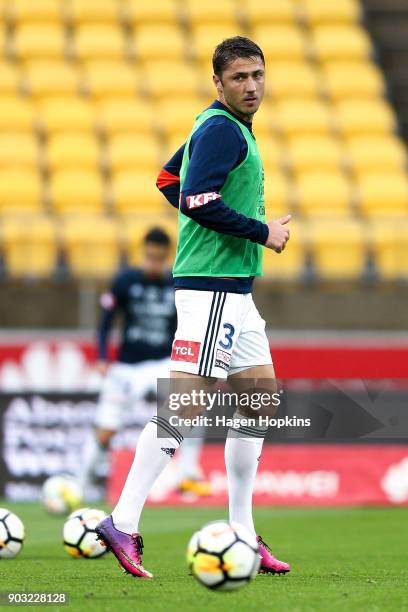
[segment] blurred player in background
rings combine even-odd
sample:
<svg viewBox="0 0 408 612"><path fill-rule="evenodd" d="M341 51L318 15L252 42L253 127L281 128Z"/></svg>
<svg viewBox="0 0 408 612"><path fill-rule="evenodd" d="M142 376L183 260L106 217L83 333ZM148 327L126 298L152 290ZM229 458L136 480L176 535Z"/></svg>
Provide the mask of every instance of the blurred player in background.
<svg viewBox="0 0 408 612"><path fill-rule="evenodd" d="M95 430L84 449L79 477L85 499L96 471L106 460L110 443L114 435L122 428L125 414L133 411L138 402L149 396L156 396L157 378L169 378L170 356L177 318L174 300L173 278L168 267L171 244L169 236L161 228L153 228L144 237L143 260L140 268L126 268L117 275L112 284L111 290L101 296L102 313L98 333L98 359L97 368L104 378L95 418ZM179 490L205 496L210 492L209 484L203 480L199 460L202 438L194 438L178 453ZM108 360L108 341L115 317L119 312L122 316L122 338L117 361L111 365ZM150 420L151 414L145 420Z"/></svg>
<svg viewBox="0 0 408 612"><path fill-rule="evenodd" d="M252 127L252 119L263 98L265 69L263 52L255 43L243 37L235 37L223 41L216 49L213 57L214 81L219 99L197 117L187 142L166 165L159 176L157 184L171 204L179 208L177 255L173 269L175 281L178 324L172 351L171 376L173 385L186 381L210 390L214 378L227 378L231 385L249 384L244 380L264 380L272 393L277 388L264 321L254 305L251 294L254 277L262 274L262 255L264 246L280 254L290 236L286 226L291 215L265 224L263 169ZM153 577L142 565L143 540L139 532L140 514L151 487L183 440L183 434L167 420L158 414L147 424L140 437L134 461L117 505L110 516L95 528L100 537L113 551L125 571L143 578ZM252 495L258 463L267 429L259 420L253 428L245 426L245 411L242 407L234 414L241 425L229 430L225 448L230 520L240 522L256 535L252 514ZM259 535L257 536L262 573L281 574L290 571L290 566L274 557Z"/></svg>

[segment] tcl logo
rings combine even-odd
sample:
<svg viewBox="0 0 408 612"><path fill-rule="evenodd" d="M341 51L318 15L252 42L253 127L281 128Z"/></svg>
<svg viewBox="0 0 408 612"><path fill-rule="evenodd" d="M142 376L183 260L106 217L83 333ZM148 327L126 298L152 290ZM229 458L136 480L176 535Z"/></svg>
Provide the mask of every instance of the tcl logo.
<svg viewBox="0 0 408 612"><path fill-rule="evenodd" d="M191 209L203 206L209 202L221 198L221 195L215 192L209 192L205 193L191 196L187 196L186 201L188 210Z"/></svg>
<svg viewBox="0 0 408 612"><path fill-rule="evenodd" d="M182 361L186 362L197 363L199 355L201 343L200 342L180 340L175 340L172 351L171 358L172 361Z"/></svg>

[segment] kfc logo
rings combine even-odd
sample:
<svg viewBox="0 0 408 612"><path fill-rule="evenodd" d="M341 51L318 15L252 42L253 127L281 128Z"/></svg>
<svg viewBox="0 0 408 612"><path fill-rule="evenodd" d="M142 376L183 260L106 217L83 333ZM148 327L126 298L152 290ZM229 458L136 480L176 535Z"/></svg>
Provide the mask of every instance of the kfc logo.
<svg viewBox="0 0 408 612"><path fill-rule="evenodd" d="M188 209L198 208L206 204L211 201L221 198L221 195L215 192L209 192L205 193L191 196L187 196L186 201Z"/></svg>
<svg viewBox="0 0 408 612"><path fill-rule="evenodd" d="M200 342L180 340L175 340L172 351L171 358L172 361L181 361L193 363L197 363L199 355L201 343Z"/></svg>

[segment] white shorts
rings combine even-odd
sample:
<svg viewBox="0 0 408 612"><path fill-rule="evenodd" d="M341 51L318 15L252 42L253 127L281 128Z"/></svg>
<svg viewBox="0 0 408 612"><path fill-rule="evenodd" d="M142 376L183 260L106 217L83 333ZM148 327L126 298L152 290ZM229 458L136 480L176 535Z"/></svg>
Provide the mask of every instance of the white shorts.
<svg viewBox="0 0 408 612"><path fill-rule="evenodd" d="M136 404L149 392L157 393L157 378L169 378L170 358L159 360L151 360L133 365L118 362L111 365L103 381L95 418L95 425L100 428L118 431L122 426L127 414L132 414ZM141 415L141 425L144 426L145 415Z"/></svg>
<svg viewBox="0 0 408 612"><path fill-rule="evenodd" d="M251 294L241 294L225 292L180 289L175 292L175 301L177 310L178 324L173 345L170 370L179 371L209 377L225 378L229 375L254 366L272 364L269 344L265 331L265 322L261 317L253 301Z"/></svg>

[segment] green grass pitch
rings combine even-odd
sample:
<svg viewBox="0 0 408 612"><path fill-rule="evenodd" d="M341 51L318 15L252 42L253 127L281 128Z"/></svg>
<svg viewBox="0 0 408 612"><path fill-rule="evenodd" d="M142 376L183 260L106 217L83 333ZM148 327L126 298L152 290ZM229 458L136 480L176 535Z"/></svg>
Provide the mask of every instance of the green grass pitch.
<svg viewBox="0 0 408 612"><path fill-rule="evenodd" d="M143 516L142 528L145 544L144 564L156 575L153 580L138 580L122 574L113 555L109 554L97 560L75 559L68 556L61 543L62 518L51 517L37 504L13 504L0 500L0 505L16 512L25 523L27 535L24 549L16 559L0 562L0 591L66 591L70 597L70 606L45 606L53 610L131 611L223 611L272 610L277 612L361 610L365 612L391 610L408 610L407 524L408 509L278 509L260 508L256 510L257 529L277 555L292 564L292 572L284 577L259 575L252 584L234 593L218 593L207 590L188 575L185 559L185 549L191 533L208 521L226 517L226 509L165 508L147 508Z"/></svg>

